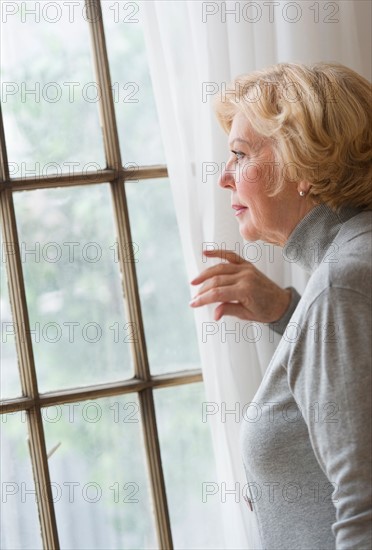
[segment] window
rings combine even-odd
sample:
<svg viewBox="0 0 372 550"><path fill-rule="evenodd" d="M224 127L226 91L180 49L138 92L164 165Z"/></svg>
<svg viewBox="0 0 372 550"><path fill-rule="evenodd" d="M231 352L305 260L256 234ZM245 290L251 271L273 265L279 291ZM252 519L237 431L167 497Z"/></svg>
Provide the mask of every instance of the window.
<svg viewBox="0 0 372 550"><path fill-rule="evenodd" d="M2 42L0 141L1 259L1 549L27 548L220 548L222 537L218 527L218 504L203 503L202 484L216 479L208 424L202 422L203 387L193 318L187 306L189 296L146 59L139 2L90 1L84 2L2 2L1 24Z"/></svg>

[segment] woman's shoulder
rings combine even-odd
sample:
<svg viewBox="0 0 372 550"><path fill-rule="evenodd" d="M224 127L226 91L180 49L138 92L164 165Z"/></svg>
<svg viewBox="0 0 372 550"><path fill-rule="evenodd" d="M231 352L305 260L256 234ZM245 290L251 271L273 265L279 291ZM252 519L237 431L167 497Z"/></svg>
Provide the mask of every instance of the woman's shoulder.
<svg viewBox="0 0 372 550"><path fill-rule="evenodd" d="M351 218L342 224L341 228L334 241L334 261L328 264L328 284L333 287L353 290L371 297L372 253L372 211L364 211Z"/></svg>
<svg viewBox="0 0 372 550"><path fill-rule="evenodd" d="M371 284L372 272L372 211L363 211L344 222L333 241L329 243L316 270L312 273L302 298L303 305L310 306L314 301L328 293L331 289L334 297L338 290L343 295L348 294L352 300L353 293L361 294L369 302L372 298Z"/></svg>
<svg viewBox="0 0 372 550"><path fill-rule="evenodd" d="M358 247L359 243L361 244L365 241L367 244L369 241L369 248L371 245L372 219L372 210L367 210L365 211L361 211L354 216L343 222L335 240L337 242L341 245L347 246L348 242L351 246L355 245Z"/></svg>

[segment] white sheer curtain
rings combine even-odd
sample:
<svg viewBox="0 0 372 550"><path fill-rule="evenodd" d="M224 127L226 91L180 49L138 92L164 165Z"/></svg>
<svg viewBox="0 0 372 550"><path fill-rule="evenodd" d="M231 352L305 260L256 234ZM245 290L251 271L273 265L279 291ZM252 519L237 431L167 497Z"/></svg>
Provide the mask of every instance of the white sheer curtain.
<svg viewBox="0 0 372 550"><path fill-rule="evenodd" d="M371 57L371 41L369 25L371 4L368 0L323 2L304 1L298 2L217 2L154 0L141 3L149 60L185 260L190 280L214 261L203 262L201 250L207 242L241 251L244 245L231 212L229 194L217 186L218 173L227 155L227 138L215 121L211 103L212 96L237 75L283 61L311 62L323 60L342 62L370 79ZM252 400L278 341L278 336L273 339L266 326L251 325L248 330L246 324L230 317L213 324L213 308L205 307L195 312L207 402L211 403L210 410L216 413L207 417L212 431L218 475L223 498L223 488L237 490L236 497L228 493L221 507L226 549L259 548L254 516L247 507L242 497L243 488L246 482L239 448L239 422L244 405ZM283 262L280 249L272 249L259 245L244 249L256 266L282 286L294 285L301 294L307 281L307 276L295 266ZM223 415L226 408L237 413ZM226 331L237 328L235 335ZM190 297L197 291L190 287Z"/></svg>

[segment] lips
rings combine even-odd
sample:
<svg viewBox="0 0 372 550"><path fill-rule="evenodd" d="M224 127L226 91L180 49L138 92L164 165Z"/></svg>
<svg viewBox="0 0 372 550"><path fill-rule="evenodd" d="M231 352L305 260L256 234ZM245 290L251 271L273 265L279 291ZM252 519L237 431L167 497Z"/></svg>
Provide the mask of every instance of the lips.
<svg viewBox="0 0 372 550"><path fill-rule="evenodd" d="M240 204L233 204L232 207L236 212L235 211L235 216L238 216L242 214L246 209L247 211L247 207L244 206Z"/></svg>

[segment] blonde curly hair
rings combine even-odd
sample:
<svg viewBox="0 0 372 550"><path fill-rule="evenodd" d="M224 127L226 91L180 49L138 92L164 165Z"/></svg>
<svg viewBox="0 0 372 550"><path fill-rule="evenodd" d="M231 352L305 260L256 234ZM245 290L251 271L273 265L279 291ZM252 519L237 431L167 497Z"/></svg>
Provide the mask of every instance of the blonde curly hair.
<svg viewBox="0 0 372 550"><path fill-rule="evenodd" d="M336 209L345 204L372 209L372 184L371 142L372 126L371 103L371 84L356 72L340 64L319 63L308 66L292 63L282 63L277 65L236 78L232 85L214 101L217 118L225 131L229 133L235 113L242 112L256 132L271 141L276 161L286 166L285 177L278 177L270 189L270 196L274 196L283 189L287 181L296 182L306 179L311 185L308 195L316 202L323 202Z"/></svg>

